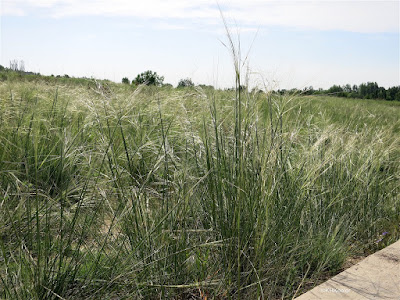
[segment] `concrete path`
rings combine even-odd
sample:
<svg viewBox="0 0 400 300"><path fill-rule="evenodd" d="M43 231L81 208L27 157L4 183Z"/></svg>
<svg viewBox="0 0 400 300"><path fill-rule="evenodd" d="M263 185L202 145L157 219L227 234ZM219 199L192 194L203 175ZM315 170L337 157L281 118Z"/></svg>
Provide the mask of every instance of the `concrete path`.
<svg viewBox="0 0 400 300"><path fill-rule="evenodd" d="M400 241L397 242L369 256L360 262L297 298L295 300L334 300L332 299L343 300L349 299L356 300L373 299L380 300L393 299L400 300Z"/></svg>

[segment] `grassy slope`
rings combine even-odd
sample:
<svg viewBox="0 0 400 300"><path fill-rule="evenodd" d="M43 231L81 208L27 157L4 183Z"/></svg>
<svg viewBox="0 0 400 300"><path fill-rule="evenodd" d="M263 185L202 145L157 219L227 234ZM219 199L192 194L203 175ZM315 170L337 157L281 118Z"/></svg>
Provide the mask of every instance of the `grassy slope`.
<svg viewBox="0 0 400 300"><path fill-rule="evenodd" d="M199 297L206 294L216 297L239 297L289 298L322 277L337 272L349 256L375 251L399 237L400 103L325 97L283 97L243 93L240 108L234 92L151 88L132 89L128 86L113 84L99 89L94 82L51 81L10 79L0 84L0 297L11 299L86 299Z"/></svg>

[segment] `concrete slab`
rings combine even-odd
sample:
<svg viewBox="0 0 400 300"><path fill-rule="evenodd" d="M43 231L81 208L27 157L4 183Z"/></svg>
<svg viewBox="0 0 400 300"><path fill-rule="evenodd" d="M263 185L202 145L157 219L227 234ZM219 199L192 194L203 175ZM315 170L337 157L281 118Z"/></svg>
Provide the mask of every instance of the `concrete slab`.
<svg viewBox="0 0 400 300"><path fill-rule="evenodd" d="M369 256L360 262L313 289L296 298L296 300L344 300L349 299L356 300L373 299L380 300L393 299L400 300L400 241L397 242Z"/></svg>

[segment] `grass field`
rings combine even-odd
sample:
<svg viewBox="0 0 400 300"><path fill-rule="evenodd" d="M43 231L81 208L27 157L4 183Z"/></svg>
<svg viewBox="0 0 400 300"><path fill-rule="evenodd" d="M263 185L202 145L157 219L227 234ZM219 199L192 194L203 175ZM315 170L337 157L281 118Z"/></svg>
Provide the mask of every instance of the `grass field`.
<svg viewBox="0 0 400 300"><path fill-rule="evenodd" d="M289 299L340 270L350 257L371 253L398 239L400 235L400 102L347 99L330 97L285 95L231 91L142 87L135 89L126 85L110 83L99 88L93 81L81 82L12 79L0 83L0 298L9 299L257 299Z"/></svg>

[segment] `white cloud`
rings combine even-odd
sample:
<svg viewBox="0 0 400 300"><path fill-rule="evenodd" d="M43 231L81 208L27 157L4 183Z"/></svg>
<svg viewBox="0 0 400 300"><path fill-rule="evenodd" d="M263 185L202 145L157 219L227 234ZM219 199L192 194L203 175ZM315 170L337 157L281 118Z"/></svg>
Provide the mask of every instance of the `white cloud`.
<svg viewBox="0 0 400 300"><path fill-rule="evenodd" d="M254 4L252 7L252 13L248 14L245 9L241 11L239 7L234 9L233 14L240 20L244 22L252 22L252 19L256 20L263 25L277 25L294 27L303 29L332 30L341 30L359 32L376 32L399 31L399 3L395 1L301 1L292 2L286 1L281 3L271 2L267 4Z"/></svg>
<svg viewBox="0 0 400 300"><path fill-rule="evenodd" d="M238 25L255 26L285 26L300 29L323 30L340 30L358 32L399 32L399 1L324 1L293 1L283 0L279 1L263 0L220 0L219 3L228 21L233 19ZM3 10L1 15L26 15L39 13L58 18L77 16L128 16L152 19L173 20L183 20L189 23L194 22L207 25L216 24L221 24L217 2L213 0L149 0L143 1L119 0L2 0Z"/></svg>

